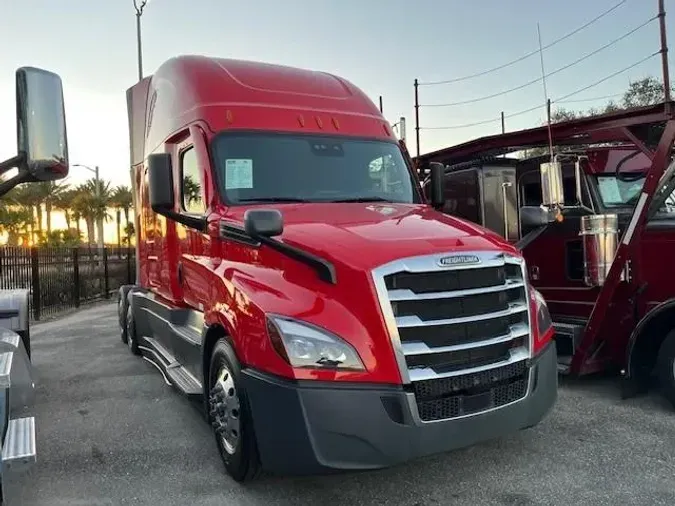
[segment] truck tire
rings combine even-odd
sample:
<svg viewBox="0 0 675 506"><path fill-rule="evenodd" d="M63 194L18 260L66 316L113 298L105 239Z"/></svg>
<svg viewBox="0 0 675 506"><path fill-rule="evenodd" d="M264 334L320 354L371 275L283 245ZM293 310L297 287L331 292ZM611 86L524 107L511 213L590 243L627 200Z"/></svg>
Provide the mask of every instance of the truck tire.
<svg viewBox="0 0 675 506"><path fill-rule="evenodd" d="M234 351L228 341L221 339L215 344L212 352L209 371L209 420L213 428L217 446L227 472L236 482L243 482L256 478L260 472L260 465L250 409L247 397L240 378L240 367Z"/></svg>
<svg viewBox="0 0 675 506"><path fill-rule="evenodd" d="M675 406L675 328L666 337L660 347L657 362L657 372L664 396Z"/></svg>
<svg viewBox="0 0 675 506"><path fill-rule="evenodd" d="M127 344L127 331L126 318L128 306L128 294L130 290L131 286L129 285L124 285L118 290L117 303L118 314L118 318L120 329L120 333L121 341L125 344Z"/></svg>
<svg viewBox="0 0 675 506"><path fill-rule="evenodd" d="M132 308L129 304L127 308L126 323L126 328L127 344L132 354L136 355L140 355L141 353L138 346L138 342L133 314Z"/></svg>

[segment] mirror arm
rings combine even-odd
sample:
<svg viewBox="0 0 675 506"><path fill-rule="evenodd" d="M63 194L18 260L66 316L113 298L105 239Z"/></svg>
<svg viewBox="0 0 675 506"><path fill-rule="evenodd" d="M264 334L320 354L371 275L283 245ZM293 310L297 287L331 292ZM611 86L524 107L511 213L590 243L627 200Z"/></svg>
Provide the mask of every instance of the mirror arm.
<svg viewBox="0 0 675 506"><path fill-rule="evenodd" d="M32 179L28 173L20 173L20 174L6 181L0 183L0 197L2 197L16 186L23 183L30 181Z"/></svg>
<svg viewBox="0 0 675 506"><path fill-rule="evenodd" d="M187 227L191 228L203 233L207 232L207 226L208 224L206 218L188 215L183 213L176 212L172 210L161 208L153 208L153 211L157 213L184 225Z"/></svg>
<svg viewBox="0 0 675 506"><path fill-rule="evenodd" d="M25 163L25 156L22 152L21 154L15 156L11 158L0 163L0 174L2 174L13 168L19 167Z"/></svg>
<svg viewBox="0 0 675 506"><path fill-rule="evenodd" d="M520 251L521 251L530 244L536 239L540 236L549 228L550 224L546 224L548 225L543 225L533 230L528 233L513 245Z"/></svg>
<svg viewBox="0 0 675 506"><path fill-rule="evenodd" d="M265 245L293 259L303 263L314 269L317 273L320 279L331 284L337 284L336 274L334 265L327 261L313 254L287 244L270 237L257 235L253 235L252 239L256 240Z"/></svg>

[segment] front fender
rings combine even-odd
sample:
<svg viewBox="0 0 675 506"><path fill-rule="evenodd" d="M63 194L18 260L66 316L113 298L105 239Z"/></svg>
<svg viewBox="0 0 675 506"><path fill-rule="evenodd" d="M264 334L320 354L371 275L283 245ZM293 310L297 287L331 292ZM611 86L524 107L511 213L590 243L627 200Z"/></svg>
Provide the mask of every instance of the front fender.
<svg viewBox="0 0 675 506"><path fill-rule="evenodd" d="M283 270L255 265L223 261L220 267L213 271L209 300L214 301L213 305L205 311L206 326L221 325L231 338L238 356L244 365L287 378L362 381L400 384L400 375L374 291L365 273L357 271L340 272L338 285L331 285L320 280L315 276L303 276L288 269ZM266 316L270 313L281 314L311 323L341 337L355 348L365 366L365 371L353 372L318 369L293 369L276 353L267 335Z"/></svg>

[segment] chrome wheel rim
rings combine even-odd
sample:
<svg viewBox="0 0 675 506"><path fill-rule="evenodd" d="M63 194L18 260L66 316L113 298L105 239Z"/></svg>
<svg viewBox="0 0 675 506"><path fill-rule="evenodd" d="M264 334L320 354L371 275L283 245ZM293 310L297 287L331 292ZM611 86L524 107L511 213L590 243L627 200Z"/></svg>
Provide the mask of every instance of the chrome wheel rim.
<svg viewBox="0 0 675 506"><path fill-rule="evenodd" d="M219 371L209 399L211 420L214 429L218 438L226 452L231 455L235 453L241 436L240 427L241 423L240 418L240 403L231 372L224 365Z"/></svg>

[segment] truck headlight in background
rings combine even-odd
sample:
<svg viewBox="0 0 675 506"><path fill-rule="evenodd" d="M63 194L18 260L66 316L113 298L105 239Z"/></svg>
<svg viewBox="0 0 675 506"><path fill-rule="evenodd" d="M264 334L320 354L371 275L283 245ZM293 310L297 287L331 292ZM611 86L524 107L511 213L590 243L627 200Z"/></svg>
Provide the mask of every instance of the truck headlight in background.
<svg viewBox="0 0 675 506"><path fill-rule="evenodd" d="M532 289L536 303L537 317L537 323L539 338L541 338L552 326L552 320L547 305L543 296L538 290L532 288Z"/></svg>
<svg viewBox="0 0 675 506"><path fill-rule="evenodd" d="M335 335L313 325L286 317L276 316L267 316L267 332L275 349L292 367L309 368L359 370L366 370L356 351L346 342Z"/></svg>

